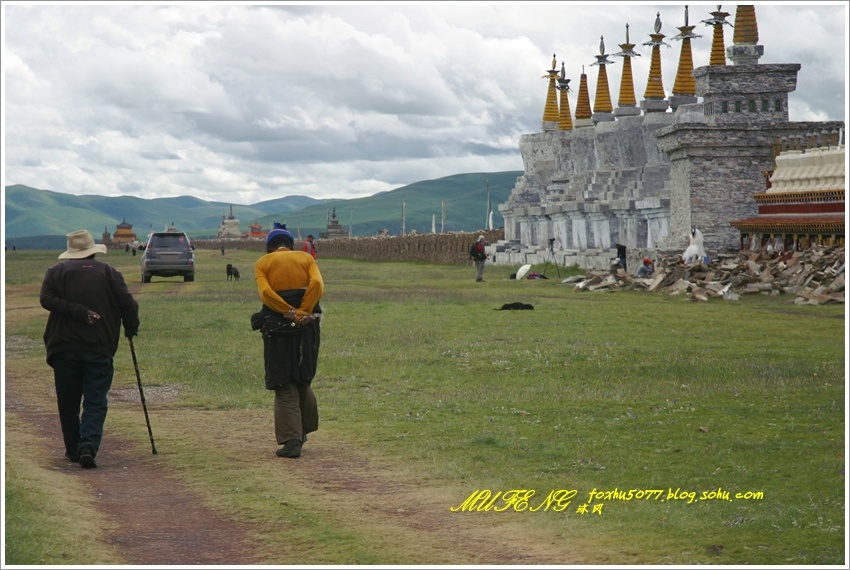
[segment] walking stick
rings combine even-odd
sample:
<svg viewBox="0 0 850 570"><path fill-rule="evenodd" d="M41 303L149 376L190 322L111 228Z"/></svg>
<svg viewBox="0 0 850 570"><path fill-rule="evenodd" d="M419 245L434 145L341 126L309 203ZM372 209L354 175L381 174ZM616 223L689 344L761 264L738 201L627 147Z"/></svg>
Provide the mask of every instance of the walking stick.
<svg viewBox="0 0 850 570"><path fill-rule="evenodd" d="M156 456L157 452L155 445L150 423L146 406L146 402L143 390L133 341L132 337L128 337L131 353L136 375L138 387L146 421L152 449L152 453Z"/></svg>

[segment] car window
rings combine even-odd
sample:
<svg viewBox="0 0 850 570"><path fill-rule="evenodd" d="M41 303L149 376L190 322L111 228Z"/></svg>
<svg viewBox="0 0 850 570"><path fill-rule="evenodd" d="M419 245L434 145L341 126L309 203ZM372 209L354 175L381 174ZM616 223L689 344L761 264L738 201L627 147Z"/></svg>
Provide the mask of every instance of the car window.
<svg viewBox="0 0 850 570"><path fill-rule="evenodd" d="M188 245L186 237L181 235L180 236L174 235L154 235L152 237L150 247L164 249L183 250L187 249Z"/></svg>

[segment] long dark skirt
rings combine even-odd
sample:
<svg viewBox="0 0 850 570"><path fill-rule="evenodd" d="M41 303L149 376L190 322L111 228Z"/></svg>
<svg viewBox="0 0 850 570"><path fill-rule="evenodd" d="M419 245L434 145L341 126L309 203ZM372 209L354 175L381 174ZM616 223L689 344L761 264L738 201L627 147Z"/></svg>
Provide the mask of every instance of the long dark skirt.
<svg viewBox="0 0 850 570"><path fill-rule="evenodd" d="M289 334L263 334L266 388L272 390L287 383L292 381L310 385L316 374L320 344L320 325L318 321L301 329L299 333Z"/></svg>

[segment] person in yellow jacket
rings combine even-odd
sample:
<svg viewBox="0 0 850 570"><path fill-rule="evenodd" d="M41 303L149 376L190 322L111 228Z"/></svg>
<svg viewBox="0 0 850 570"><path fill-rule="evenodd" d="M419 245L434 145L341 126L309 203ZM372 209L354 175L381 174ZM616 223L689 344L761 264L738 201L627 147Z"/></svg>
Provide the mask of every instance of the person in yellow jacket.
<svg viewBox="0 0 850 570"><path fill-rule="evenodd" d="M266 388L275 392L274 411L274 431L278 445L283 445L275 452L278 457L298 458L308 433L318 430L318 410L316 398L311 386L317 368L320 339L321 308L319 302L324 292L324 285L321 273L311 254L294 250L294 238L285 225L275 222L266 239L266 254L255 263L255 278L263 309L252 316L252 328L263 331L265 376Z"/></svg>

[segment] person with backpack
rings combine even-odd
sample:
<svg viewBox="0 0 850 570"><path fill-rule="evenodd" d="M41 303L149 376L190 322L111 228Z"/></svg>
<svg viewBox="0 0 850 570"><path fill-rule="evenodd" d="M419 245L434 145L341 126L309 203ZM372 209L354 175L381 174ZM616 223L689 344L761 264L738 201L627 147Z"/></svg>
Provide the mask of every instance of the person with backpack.
<svg viewBox="0 0 850 570"><path fill-rule="evenodd" d="M471 259L473 259L476 269L476 282L484 282L483 276L484 272L485 262L488 257L485 251L486 242L484 235L479 235L477 242L472 245L469 254Z"/></svg>

